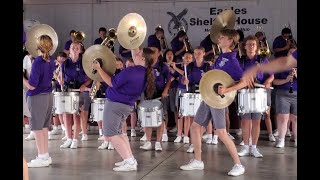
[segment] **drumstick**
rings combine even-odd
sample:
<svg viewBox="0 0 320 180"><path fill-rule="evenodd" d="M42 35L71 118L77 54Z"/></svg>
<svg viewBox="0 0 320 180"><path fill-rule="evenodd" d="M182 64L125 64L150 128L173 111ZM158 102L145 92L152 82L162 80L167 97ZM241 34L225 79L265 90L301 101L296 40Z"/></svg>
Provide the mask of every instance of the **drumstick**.
<svg viewBox="0 0 320 180"><path fill-rule="evenodd" d="M254 84L255 87L265 88L265 86L261 84L255 83ZM275 89L272 87L270 87L270 89Z"/></svg>
<svg viewBox="0 0 320 180"><path fill-rule="evenodd" d="M184 65L184 70L185 78L187 78L187 68L185 63ZM188 91L188 84L186 84L186 91Z"/></svg>

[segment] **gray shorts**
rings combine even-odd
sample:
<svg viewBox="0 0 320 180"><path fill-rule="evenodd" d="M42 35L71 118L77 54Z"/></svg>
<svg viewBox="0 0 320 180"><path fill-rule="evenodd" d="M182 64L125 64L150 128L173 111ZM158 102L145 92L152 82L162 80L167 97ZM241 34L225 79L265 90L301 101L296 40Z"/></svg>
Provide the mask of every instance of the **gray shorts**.
<svg viewBox="0 0 320 180"><path fill-rule="evenodd" d="M260 113L246 113L242 115L240 115L240 119L243 120L261 120L262 116L262 114Z"/></svg>
<svg viewBox="0 0 320 180"><path fill-rule="evenodd" d="M48 93L50 94L40 94L33 96L28 96L27 99L28 106L31 113L30 123L30 127L32 131L37 130L43 130L41 129L46 128L50 129L51 125L52 114L53 98L52 93Z"/></svg>
<svg viewBox="0 0 320 180"><path fill-rule="evenodd" d="M91 102L91 99L89 95L89 92L85 91L86 92L81 92L79 96L79 106L81 110L83 104L83 111L89 111L90 106Z"/></svg>
<svg viewBox="0 0 320 180"><path fill-rule="evenodd" d="M225 129L226 127L226 122L225 118L226 108L220 109L216 109L209 106L203 101L201 103L194 119L194 123L195 122L202 126L206 127L212 118L215 129Z"/></svg>
<svg viewBox="0 0 320 180"><path fill-rule="evenodd" d="M169 96L163 100L163 104L166 104L166 109L163 110L169 110L167 111L171 110L169 111L174 112L178 111L176 109L176 96L177 90L176 88L173 88L169 89Z"/></svg>
<svg viewBox="0 0 320 180"><path fill-rule="evenodd" d="M297 115L297 91L293 91L293 93L289 93L289 91L287 90L282 90L278 89L276 93L276 113L283 114L290 114Z"/></svg>
<svg viewBox="0 0 320 180"><path fill-rule="evenodd" d="M271 91L273 90L269 89L266 89L267 93L267 106L269 106L270 108L271 104Z"/></svg>
<svg viewBox="0 0 320 180"><path fill-rule="evenodd" d="M103 116L103 133L104 135L109 137L122 134L122 124L127 122L126 121L127 117L129 116L133 109L133 107L122 103L117 102L113 102L107 99L105 102Z"/></svg>

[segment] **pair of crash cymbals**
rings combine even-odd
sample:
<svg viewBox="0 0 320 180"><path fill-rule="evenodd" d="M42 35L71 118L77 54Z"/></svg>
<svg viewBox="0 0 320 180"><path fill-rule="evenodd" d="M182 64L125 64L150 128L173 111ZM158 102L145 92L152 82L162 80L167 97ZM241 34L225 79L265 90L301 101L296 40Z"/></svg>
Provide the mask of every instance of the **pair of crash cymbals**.
<svg viewBox="0 0 320 180"><path fill-rule="evenodd" d="M143 42L146 36L147 28L146 24L143 17L136 13L129 13L120 20L116 33L119 44L123 47L127 49L137 49ZM92 65L93 61L97 60L104 71L111 76L115 73L116 69L116 56L112 52L107 46L100 44L102 45L94 45L88 48L83 55L83 67L85 72L90 79L97 81L102 82L103 80L99 74L93 69L92 70Z"/></svg>
<svg viewBox="0 0 320 180"><path fill-rule="evenodd" d="M220 33L221 30L224 29L234 29L235 24L236 20L236 16L234 12L231 10L224 10L217 16L216 16L215 20L214 20L210 30L210 37L211 41L217 44L218 44L218 40Z"/></svg>

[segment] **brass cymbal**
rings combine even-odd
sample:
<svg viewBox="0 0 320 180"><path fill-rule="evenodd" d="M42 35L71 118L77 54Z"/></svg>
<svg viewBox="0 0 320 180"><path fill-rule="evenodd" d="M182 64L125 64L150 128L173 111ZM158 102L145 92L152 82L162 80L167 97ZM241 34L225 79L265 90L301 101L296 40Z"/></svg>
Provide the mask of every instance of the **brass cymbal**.
<svg viewBox="0 0 320 180"><path fill-rule="evenodd" d="M215 87L219 86L220 84L224 86L225 87L229 87L233 85L234 81L229 74L221 70L210 70L203 75L200 81L199 87L201 96L205 103L210 106L217 109L222 109L229 106L232 102L234 99L236 95L236 91L234 91L224 94L224 97L222 97L216 93Z"/></svg>
<svg viewBox="0 0 320 180"><path fill-rule="evenodd" d="M96 59L101 59L100 65L102 68L108 75L113 76L116 70L116 58L115 56L109 48L103 45L98 44L90 46L83 55L82 63L84 71L89 78L95 81L103 82L103 80L99 74L98 73L94 73L94 71L92 67L92 62Z"/></svg>
<svg viewBox="0 0 320 180"><path fill-rule="evenodd" d="M50 26L46 24L40 24L32 27L27 33L27 37L25 45L27 50L33 57L37 57L39 54L37 48L39 39L38 38L42 35L47 35L51 38L53 43L53 47L51 51L49 52L51 56L56 51L58 44L58 38L57 34L54 29Z"/></svg>
<svg viewBox="0 0 320 180"><path fill-rule="evenodd" d="M211 41L217 44L218 43L218 39L220 31L223 29L234 29L235 24L236 20L236 18L235 13L231 10L224 10L217 16L216 16L215 20L214 20L210 30L210 35Z"/></svg>
<svg viewBox="0 0 320 180"><path fill-rule="evenodd" d="M147 28L146 24L143 17L140 15L136 13L129 13L121 19L118 25L117 30L117 37L120 45L127 49L137 49L143 42L146 36Z"/></svg>

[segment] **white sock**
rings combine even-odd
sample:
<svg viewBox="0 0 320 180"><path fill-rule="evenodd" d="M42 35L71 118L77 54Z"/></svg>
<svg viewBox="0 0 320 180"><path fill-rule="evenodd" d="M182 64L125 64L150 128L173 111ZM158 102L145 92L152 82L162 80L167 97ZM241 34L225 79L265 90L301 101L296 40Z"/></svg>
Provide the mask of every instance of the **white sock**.
<svg viewBox="0 0 320 180"><path fill-rule="evenodd" d="M99 135L102 136L103 135L102 130L103 129L99 129Z"/></svg>
<svg viewBox="0 0 320 180"><path fill-rule="evenodd" d="M203 162L201 161L194 159L194 162L199 163Z"/></svg>
<svg viewBox="0 0 320 180"><path fill-rule="evenodd" d="M127 159L124 159L125 162L127 162L132 165L133 164L135 163L135 158L133 156Z"/></svg>
<svg viewBox="0 0 320 180"><path fill-rule="evenodd" d="M256 145L254 145L250 146L254 149L256 149Z"/></svg>
<svg viewBox="0 0 320 180"><path fill-rule="evenodd" d="M212 137L217 139L218 137L218 135L215 135Z"/></svg>
<svg viewBox="0 0 320 180"><path fill-rule="evenodd" d="M167 129L166 128L163 130L163 134L167 134Z"/></svg>
<svg viewBox="0 0 320 180"><path fill-rule="evenodd" d="M249 145L244 145L244 148L248 150L249 149Z"/></svg>
<svg viewBox="0 0 320 180"><path fill-rule="evenodd" d="M64 124L61 124L61 127L63 131L65 131L65 127Z"/></svg>
<svg viewBox="0 0 320 180"><path fill-rule="evenodd" d="M28 129L29 127L30 129L30 125L29 124L25 124L25 126L24 127Z"/></svg>
<svg viewBox="0 0 320 180"><path fill-rule="evenodd" d="M49 153L46 153L42 154L38 154L38 157L45 160L49 158Z"/></svg>
<svg viewBox="0 0 320 180"><path fill-rule="evenodd" d="M57 126L53 125L52 128L53 126L53 130L57 129Z"/></svg>
<svg viewBox="0 0 320 180"><path fill-rule="evenodd" d="M213 138L212 134L208 134L208 139L212 139Z"/></svg>

